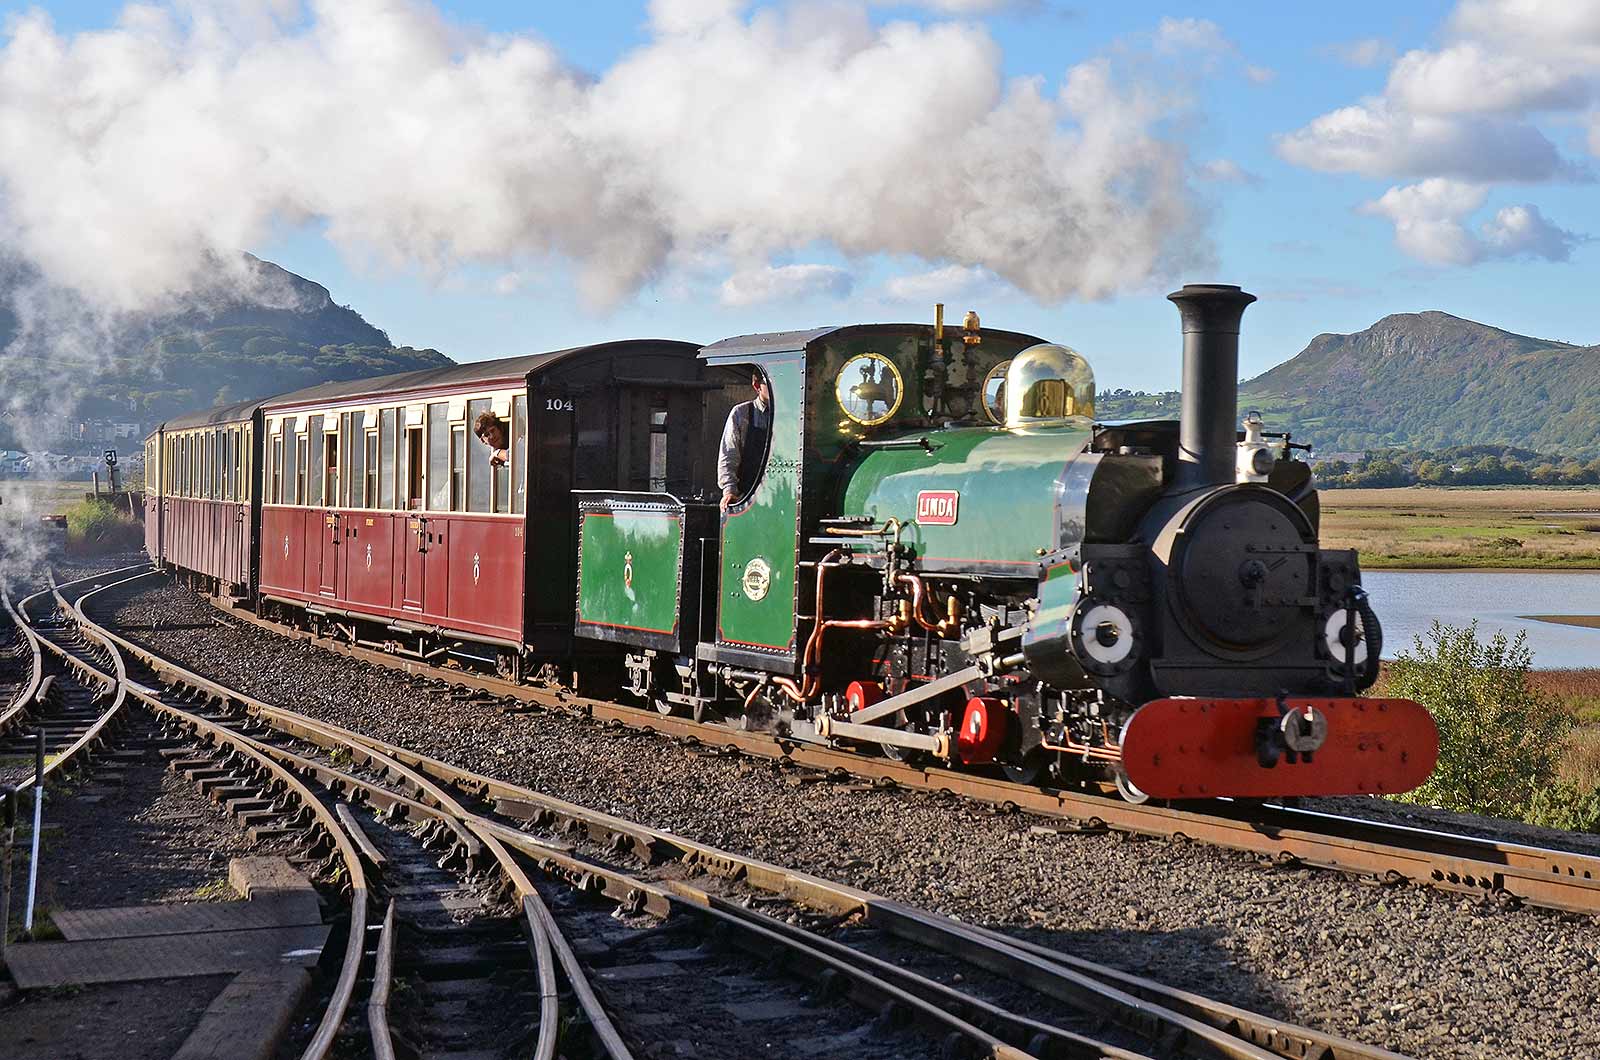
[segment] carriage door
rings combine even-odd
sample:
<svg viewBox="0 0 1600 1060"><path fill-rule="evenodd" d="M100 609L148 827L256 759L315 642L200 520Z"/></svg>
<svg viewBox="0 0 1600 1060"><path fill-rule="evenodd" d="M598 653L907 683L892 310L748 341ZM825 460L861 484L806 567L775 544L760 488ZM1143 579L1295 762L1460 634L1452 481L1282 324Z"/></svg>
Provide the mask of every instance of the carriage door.
<svg viewBox="0 0 1600 1060"><path fill-rule="evenodd" d="M307 506L322 507L319 558L318 592L322 596L337 597L339 590L340 549L343 532L341 514L337 511L339 469L337 457L339 417L310 416L308 423L307 442Z"/></svg>

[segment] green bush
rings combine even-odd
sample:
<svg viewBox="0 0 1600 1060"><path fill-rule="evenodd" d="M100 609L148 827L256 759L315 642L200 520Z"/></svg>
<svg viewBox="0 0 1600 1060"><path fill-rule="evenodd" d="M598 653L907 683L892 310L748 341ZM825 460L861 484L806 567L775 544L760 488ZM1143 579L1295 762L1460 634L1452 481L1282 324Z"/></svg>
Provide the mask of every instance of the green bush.
<svg viewBox="0 0 1600 1060"><path fill-rule="evenodd" d="M125 551L136 549L143 544L143 530L141 524L105 500L85 499L67 510L67 548L75 552L86 553Z"/></svg>
<svg viewBox="0 0 1600 1060"><path fill-rule="evenodd" d="M1480 642L1476 622L1464 629L1434 623L1426 638L1416 637L1414 652L1403 652L1390 667L1386 694L1417 700L1431 711L1440 731L1439 761L1433 774L1422 786L1402 798L1462 811L1518 819L1528 812L1535 794L1551 786L1565 741L1574 722L1555 697L1536 690L1529 682L1532 658L1523 632L1513 641L1500 632Z"/></svg>
<svg viewBox="0 0 1600 1060"><path fill-rule="evenodd" d="M1600 833L1600 787L1584 791L1576 785L1561 780L1535 790L1530 801L1527 813L1528 823L1562 830Z"/></svg>

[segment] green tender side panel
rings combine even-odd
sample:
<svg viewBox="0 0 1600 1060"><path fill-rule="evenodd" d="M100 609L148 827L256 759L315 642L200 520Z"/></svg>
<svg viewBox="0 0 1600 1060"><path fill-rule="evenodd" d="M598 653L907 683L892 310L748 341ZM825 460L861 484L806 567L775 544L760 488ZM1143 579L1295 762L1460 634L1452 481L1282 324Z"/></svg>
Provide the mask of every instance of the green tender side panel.
<svg viewBox="0 0 1600 1060"><path fill-rule="evenodd" d="M798 548L798 512L800 491L802 400L804 392L804 359L800 354L759 359L771 382L773 403L772 434L767 466L748 503L723 516L719 586L718 630L721 643L775 650L794 653Z"/></svg>
<svg viewBox="0 0 1600 1060"><path fill-rule="evenodd" d="M678 617L678 591L683 529L681 516L673 512L640 512L620 508L609 511L584 511L581 517L579 565L578 626L601 626L666 634L676 633Z"/></svg>
<svg viewBox="0 0 1600 1060"><path fill-rule="evenodd" d="M903 524L901 542L914 546L924 569L956 569L980 565L1032 577L1038 569L1040 550L1056 548L1056 485L1066 467L1089 440L1090 431L1070 428L1013 432L998 428L960 428L914 435L927 438L937 448L931 453L919 448L871 451L854 471L845 493L843 515L866 515L880 522L896 517ZM918 520L920 495L941 509L932 519L949 519L950 494L954 494L954 524Z"/></svg>

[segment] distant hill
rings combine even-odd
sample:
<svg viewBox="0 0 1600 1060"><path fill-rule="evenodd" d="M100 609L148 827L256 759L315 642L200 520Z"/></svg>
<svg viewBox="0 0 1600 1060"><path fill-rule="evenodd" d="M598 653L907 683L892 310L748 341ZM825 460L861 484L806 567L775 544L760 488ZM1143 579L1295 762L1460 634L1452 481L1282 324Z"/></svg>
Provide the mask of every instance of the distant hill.
<svg viewBox="0 0 1600 1060"><path fill-rule="evenodd" d="M437 350L393 346L387 334L352 309L335 304L326 288L272 264L247 256L253 275L249 296L210 298L207 304L177 307L163 313L133 318L80 353L27 340L0 359L0 390L20 413L49 417L46 434L59 434L81 419L135 421L148 426L181 412L293 390L314 384L453 364ZM10 347L18 324L8 310L0 310L0 348ZM0 423L0 447L6 446L17 432ZM0 305L10 305L5 276L0 274Z"/></svg>
<svg viewBox="0 0 1600 1060"><path fill-rule="evenodd" d="M1465 445L1515 446L1545 454L1590 457L1600 455L1600 346L1581 346L1520 335L1439 311L1389 315L1363 331L1348 335L1320 334L1298 355L1240 386L1240 409L1259 408L1273 427L1287 427L1322 452L1355 452L1390 447L1430 451ZM1107 419L1151 415L1176 415L1176 395L1112 391L1097 401L1097 413Z"/></svg>

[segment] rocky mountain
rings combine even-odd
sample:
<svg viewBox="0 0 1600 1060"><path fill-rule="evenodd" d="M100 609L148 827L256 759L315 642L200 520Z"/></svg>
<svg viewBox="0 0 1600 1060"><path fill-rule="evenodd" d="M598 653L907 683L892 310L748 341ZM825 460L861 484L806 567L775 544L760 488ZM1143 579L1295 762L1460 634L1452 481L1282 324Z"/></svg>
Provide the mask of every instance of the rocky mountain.
<svg viewBox="0 0 1600 1060"><path fill-rule="evenodd" d="M1455 445L1508 444L1554 454L1600 454L1600 346L1579 346L1516 334L1437 311L1387 316L1364 331L1348 335L1321 334L1292 359L1241 385L1241 407L1259 407L1269 418L1312 440L1322 451L1355 451L1387 446L1434 450Z"/></svg>
<svg viewBox="0 0 1600 1060"><path fill-rule="evenodd" d="M1555 456L1600 456L1600 346L1579 346L1521 335L1437 311L1389 315L1360 333L1317 335L1301 353L1240 386L1240 410L1259 409L1273 427L1286 427L1324 453L1357 452L1386 447L1428 451L1463 445L1512 445ZM1178 395L1111 390L1097 398L1097 412L1106 419L1177 416Z"/></svg>
<svg viewBox="0 0 1600 1060"><path fill-rule="evenodd" d="M158 312L118 318L112 327L68 324L47 334L22 334L11 296L22 280L15 274L0 274L0 374L0 393L9 397L11 416L0 422L0 448L26 441L36 446L70 431L82 420L133 421L147 427L176 413L288 391L318 383L434 367L453 363L438 351L393 346L387 334L351 308L335 304L324 286L248 255L242 284ZM22 440L18 416L28 416L32 437Z"/></svg>

